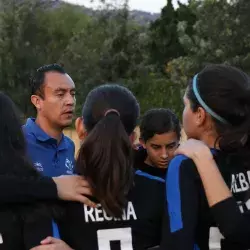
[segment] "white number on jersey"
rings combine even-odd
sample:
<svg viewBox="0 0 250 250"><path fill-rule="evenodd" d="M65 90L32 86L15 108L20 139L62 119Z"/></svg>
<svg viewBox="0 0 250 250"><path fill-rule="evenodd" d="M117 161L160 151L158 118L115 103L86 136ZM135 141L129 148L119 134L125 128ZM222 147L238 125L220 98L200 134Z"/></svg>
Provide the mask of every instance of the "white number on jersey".
<svg viewBox="0 0 250 250"><path fill-rule="evenodd" d="M223 239L223 237L220 232L218 228L216 227L211 227L210 230L209 247L210 250L217 250L221 248L221 239Z"/></svg>
<svg viewBox="0 0 250 250"><path fill-rule="evenodd" d="M97 231L98 243L98 249L101 250L111 250L110 242L113 241L120 241L121 249L122 250L133 250L132 241L132 237L131 228L117 228L115 229L111 229L99 230Z"/></svg>

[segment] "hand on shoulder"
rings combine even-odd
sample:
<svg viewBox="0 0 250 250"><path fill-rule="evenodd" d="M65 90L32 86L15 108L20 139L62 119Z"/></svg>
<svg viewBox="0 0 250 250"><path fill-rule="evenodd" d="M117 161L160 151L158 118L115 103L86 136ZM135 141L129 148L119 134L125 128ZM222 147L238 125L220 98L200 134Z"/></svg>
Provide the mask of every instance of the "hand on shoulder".
<svg viewBox="0 0 250 250"><path fill-rule="evenodd" d="M175 155L181 154L186 156L189 158L190 158L195 161L196 160L201 159L208 160L213 159L213 156L209 148L206 144L199 140L192 139L188 139L188 140L180 144L180 145L175 152Z"/></svg>

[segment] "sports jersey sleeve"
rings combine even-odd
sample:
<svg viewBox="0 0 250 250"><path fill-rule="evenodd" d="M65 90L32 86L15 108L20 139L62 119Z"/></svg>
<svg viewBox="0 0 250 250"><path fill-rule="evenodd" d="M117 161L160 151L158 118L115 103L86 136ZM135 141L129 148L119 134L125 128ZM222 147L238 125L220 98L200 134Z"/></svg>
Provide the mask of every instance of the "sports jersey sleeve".
<svg viewBox="0 0 250 250"><path fill-rule="evenodd" d="M176 250L195 250L197 245L195 241L196 237L196 231L198 218L199 194L200 189L198 185L197 176L195 171L195 167L192 161L188 159L183 156L176 156L171 162L169 166L166 181L166 191L167 207L166 211L169 221L169 225L163 228L163 236L165 239L161 245L161 249Z"/></svg>
<svg viewBox="0 0 250 250"><path fill-rule="evenodd" d="M230 239L230 240L245 244L250 245L250 214L249 212L243 213L241 213L241 212L237 204L237 203L233 197L231 197L227 199L216 204L212 207L211 208L212 213L216 222L217 222L219 228L224 237Z"/></svg>
<svg viewBox="0 0 250 250"><path fill-rule="evenodd" d="M15 176L10 176L0 175L0 203L11 203L26 202L30 202L40 200L49 200L58 198L56 185L52 179L47 177L37 177L23 178Z"/></svg>

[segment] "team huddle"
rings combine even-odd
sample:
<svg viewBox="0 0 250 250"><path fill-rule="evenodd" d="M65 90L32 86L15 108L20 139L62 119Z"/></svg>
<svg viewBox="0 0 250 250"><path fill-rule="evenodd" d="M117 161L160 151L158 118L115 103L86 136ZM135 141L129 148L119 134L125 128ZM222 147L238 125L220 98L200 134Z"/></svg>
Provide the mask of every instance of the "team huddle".
<svg viewBox="0 0 250 250"><path fill-rule="evenodd" d="M80 149L75 159L75 147L73 142L63 134L63 130L71 125L74 117L76 88L72 79L60 65L54 64L40 67L31 79L31 101L37 112L36 118L29 118L23 126L15 105L8 96L0 92L0 151L0 185L5 191L0 193L0 249L17 250L137 250L149 249L162 250L209 250L210 228L218 227L223 237L220 241L220 250L250 250L249 200L250 196L250 85L249 77L239 69L223 65L210 65L193 77L188 84L183 100L184 105L182 125L188 140L181 143L181 125L176 115L168 108L153 108L140 117L140 106L134 94L126 88L117 84L108 84L97 87L90 91L83 103L81 115L75 120L75 128L81 143ZM139 144L135 144L136 138L135 129L140 119L140 133Z"/></svg>

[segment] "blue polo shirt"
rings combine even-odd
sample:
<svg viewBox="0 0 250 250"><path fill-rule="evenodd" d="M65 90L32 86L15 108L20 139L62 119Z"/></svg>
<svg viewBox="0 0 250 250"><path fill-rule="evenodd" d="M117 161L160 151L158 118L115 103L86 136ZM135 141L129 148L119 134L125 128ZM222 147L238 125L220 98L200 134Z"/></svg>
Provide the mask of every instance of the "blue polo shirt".
<svg viewBox="0 0 250 250"><path fill-rule="evenodd" d="M26 123L23 127L23 131L26 139L28 156L32 161L36 169L41 172L45 176L54 177L62 175L70 175L74 173L74 166L75 158L74 160L75 147L73 141L68 137L63 135L61 140L59 144L57 144L57 140L51 137L47 134L35 123L35 119L29 118Z"/></svg>

